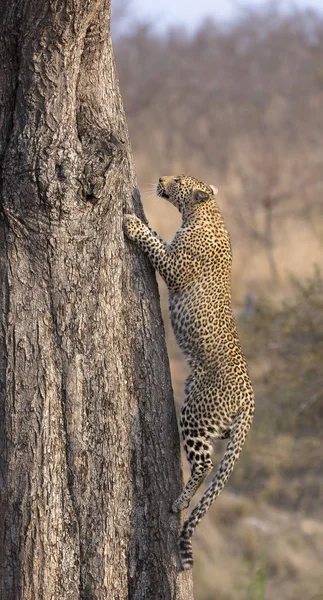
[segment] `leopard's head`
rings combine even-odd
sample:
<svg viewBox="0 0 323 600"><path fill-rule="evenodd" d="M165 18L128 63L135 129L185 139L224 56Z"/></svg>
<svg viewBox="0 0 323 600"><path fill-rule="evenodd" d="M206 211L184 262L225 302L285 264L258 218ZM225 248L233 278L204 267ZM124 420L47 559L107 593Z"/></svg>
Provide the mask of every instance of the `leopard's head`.
<svg viewBox="0 0 323 600"><path fill-rule="evenodd" d="M157 187L157 195L166 199L170 202L182 213L185 208L190 204L194 203L205 202L215 196L219 190L214 186L208 185L191 176L183 175L176 176L166 176L160 177Z"/></svg>

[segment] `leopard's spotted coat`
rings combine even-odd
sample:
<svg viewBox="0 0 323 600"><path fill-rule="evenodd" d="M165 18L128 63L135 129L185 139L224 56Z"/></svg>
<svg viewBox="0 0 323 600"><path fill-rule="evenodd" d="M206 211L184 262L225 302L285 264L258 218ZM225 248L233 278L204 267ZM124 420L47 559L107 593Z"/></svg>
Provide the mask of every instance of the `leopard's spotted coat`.
<svg viewBox="0 0 323 600"><path fill-rule="evenodd" d="M190 373L185 385L185 400L182 408L180 421L185 450L191 469L190 477L180 496L173 504L172 511L180 511L188 506L192 497L213 466L211 458L212 442L217 439L228 439L226 451L208 488L183 525L179 541L180 556L183 568L190 568L193 562L191 538L196 526L224 486L232 472L248 433L254 413L254 395L245 360L240 344L231 305L230 281L232 256L230 239L215 198L215 189L187 175L160 177L156 194L167 199L182 213L182 224L169 245L155 232L134 215L125 215L124 226L127 237L132 240L147 254L155 269L159 271L168 286L171 321L177 341L189 365Z"/></svg>

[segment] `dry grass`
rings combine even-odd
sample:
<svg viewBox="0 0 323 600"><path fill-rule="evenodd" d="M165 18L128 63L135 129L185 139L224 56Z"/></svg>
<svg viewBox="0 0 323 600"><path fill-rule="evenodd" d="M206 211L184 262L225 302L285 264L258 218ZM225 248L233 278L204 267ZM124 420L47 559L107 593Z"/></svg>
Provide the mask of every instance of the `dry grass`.
<svg viewBox="0 0 323 600"><path fill-rule="evenodd" d="M226 491L217 500L199 527L194 545L196 560L194 568L194 576L196 597L200 600L248 600L251 583L255 574L260 568L264 575L265 600L274 600L283 598L289 600L323 598L323 574L321 563L323 552L323 525L319 520L307 519L300 513L291 513L257 503L244 496L237 496Z"/></svg>

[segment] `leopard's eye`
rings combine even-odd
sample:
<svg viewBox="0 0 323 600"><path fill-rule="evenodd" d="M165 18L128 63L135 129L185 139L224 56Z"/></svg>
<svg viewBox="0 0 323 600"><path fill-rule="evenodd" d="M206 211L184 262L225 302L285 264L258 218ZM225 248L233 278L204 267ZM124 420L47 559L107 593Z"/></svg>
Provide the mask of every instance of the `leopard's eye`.
<svg viewBox="0 0 323 600"><path fill-rule="evenodd" d="M174 182L177 183L181 183L181 178L180 177L176 177L175 179L174 177Z"/></svg>

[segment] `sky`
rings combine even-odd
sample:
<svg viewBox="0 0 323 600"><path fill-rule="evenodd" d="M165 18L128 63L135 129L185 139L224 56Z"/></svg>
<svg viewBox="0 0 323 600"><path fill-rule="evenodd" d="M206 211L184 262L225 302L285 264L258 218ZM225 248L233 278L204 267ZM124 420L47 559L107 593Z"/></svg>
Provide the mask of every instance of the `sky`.
<svg viewBox="0 0 323 600"><path fill-rule="evenodd" d="M137 19L145 21L152 21L158 30L162 31L171 25L184 25L189 29L194 29L203 20L208 17L212 17L216 20L226 21L231 19L238 14L240 9L247 6L254 7L260 7L269 4L263 0L130 0L131 11ZM282 0L276 0L276 6L291 6L297 8L314 8L323 12L323 0L294 0L290 2ZM116 4L121 0L113 0Z"/></svg>

